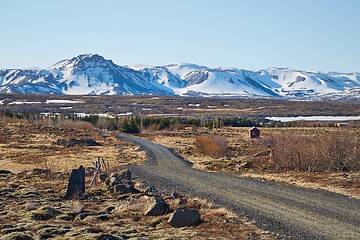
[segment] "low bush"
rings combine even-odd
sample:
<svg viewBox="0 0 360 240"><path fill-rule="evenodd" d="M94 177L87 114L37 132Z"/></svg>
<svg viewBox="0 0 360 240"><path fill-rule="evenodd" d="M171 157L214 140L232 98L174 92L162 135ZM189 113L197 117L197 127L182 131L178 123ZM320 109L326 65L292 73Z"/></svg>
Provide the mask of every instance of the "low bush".
<svg viewBox="0 0 360 240"><path fill-rule="evenodd" d="M63 121L59 121L56 125L58 127L66 128L77 129L90 130L94 129L93 125L89 122L84 121L68 120L61 120Z"/></svg>
<svg viewBox="0 0 360 240"><path fill-rule="evenodd" d="M202 154L203 154L218 158L226 155L226 154L228 147L228 143L226 139L221 137L215 136L201 136L196 138L195 142L195 146L198 151Z"/></svg>
<svg viewBox="0 0 360 240"><path fill-rule="evenodd" d="M300 136L288 134L275 136L268 142L271 142L271 158L273 167L277 170L284 171L289 170L314 172L315 171L341 171L360 170L360 135L348 131L344 131L326 135L327 136Z"/></svg>

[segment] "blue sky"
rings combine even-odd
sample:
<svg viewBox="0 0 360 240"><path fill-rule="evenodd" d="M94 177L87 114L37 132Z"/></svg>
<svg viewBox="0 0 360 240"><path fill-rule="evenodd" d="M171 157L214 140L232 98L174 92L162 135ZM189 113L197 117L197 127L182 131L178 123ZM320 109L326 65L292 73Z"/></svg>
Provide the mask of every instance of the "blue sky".
<svg viewBox="0 0 360 240"><path fill-rule="evenodd" d="M186 62L213 67L234 67L252 70L257 70L268 67L289 67L294 69L327 71L360 72L360 1L355 0L221 0L57 0L0 0L0 69L9 68L47 67L63 59L68 59L83 53L97 53L120 65L133 64L159 65Z"/></svg>

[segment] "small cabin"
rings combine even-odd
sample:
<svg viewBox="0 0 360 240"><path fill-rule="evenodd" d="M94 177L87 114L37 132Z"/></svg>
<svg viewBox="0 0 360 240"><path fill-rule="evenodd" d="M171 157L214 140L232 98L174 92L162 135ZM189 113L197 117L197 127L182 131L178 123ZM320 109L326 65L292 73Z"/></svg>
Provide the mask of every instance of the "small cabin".
<svg viewBox="0 0 360 240"><path fill-rule="evenodd" d="M256 138L260 137L260 129L259 129L255 127L251 127L253 128L249 129L249 137L252 138Z"/></svg>

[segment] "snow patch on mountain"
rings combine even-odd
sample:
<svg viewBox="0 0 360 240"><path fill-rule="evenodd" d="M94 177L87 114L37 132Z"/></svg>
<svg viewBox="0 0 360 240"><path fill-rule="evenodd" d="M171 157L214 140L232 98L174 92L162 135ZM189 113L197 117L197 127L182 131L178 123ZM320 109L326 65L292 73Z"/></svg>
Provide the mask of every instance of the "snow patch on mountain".
<svg viewBox="0 0 360 240"><path fill-rule="evenodd" d="M120 66L96 54L83 54L71 59L63 60L46 69L8 69L0 70L0 92L58 94L84 94L99 95L103 94L110 95L137 95L142 94L196 96L229 96L252 97L284 97L301 99L334 98L340 99L349 98L359 98L360 88L360 73L342 73L332 72L326 73L314 71L304 71L285 68L269 68L257 71L257 72L233 68L211 68L187 63L158 66L135 65L131 66Z"/></svg>

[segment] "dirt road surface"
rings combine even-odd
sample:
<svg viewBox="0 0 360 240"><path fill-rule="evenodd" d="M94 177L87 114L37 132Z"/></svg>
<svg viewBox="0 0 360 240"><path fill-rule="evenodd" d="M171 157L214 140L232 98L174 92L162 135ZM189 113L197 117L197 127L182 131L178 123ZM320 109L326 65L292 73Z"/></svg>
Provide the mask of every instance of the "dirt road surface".
<svg viewBox="0 0 360 240"><path fill-rule="evenodd" d="M143 139L126 135L118 135L119 138L134 142L147 151L150 156L149 160L143 165L133 165L129 167L133 174L162 190L175 191L195 197L201 197L230 209L235 212L246 216L250 219L255 221L259 228L273 232L281 239L360 239L360 200L353 199L337 194L321 190L306 189L264 181L241 178L233 175L221 173L211 173L193 169L190 163L173 154L170 150L165 147Z"/></svg>

